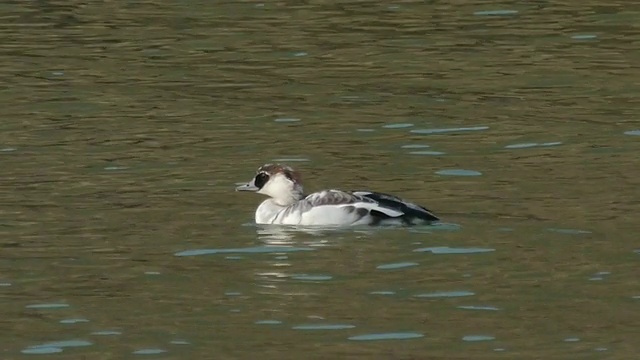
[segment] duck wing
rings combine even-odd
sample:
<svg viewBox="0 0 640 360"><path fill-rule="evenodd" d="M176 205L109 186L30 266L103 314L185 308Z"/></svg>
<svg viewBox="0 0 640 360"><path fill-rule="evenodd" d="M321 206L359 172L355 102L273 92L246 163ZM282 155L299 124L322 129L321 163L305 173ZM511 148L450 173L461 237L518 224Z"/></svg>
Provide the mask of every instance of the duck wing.
<svg viewBox="0 0 640 360"><path fill-rule="evenodd" d="M378 219L395 218L401 217L403 213L392 208L380 207L379 203L372 199L348 192L337 190L325 190L319 192L313 193L282 211L278 216L277 222L282 223L292 223L304 225L347 225L376 224L380 222Z"/></svg>
<svg viewBox="0 0 640 360"><path fill-rule="evenodd" d="M295 205L295 210L291 209L299 214L304 223L326 222L334 224L365 224L376 225L382 223L401 223L407 225L411 225L417 222L424 222L428 223L439 220L435 215L425 208L391 195L367 191L357 191L349 192L338 190L325 190L308 195Z"/></svg>
<svg viewBox="0 0 640 360"><path fill-rule="evenodd" d="M416 204L407 201L392 195L382 193L367 191L354 191L350 193L358 197L372 200L378 204L379 208L390 209L402 213L401 218L410 224L411 224L416 220L420 220L426 222L432 222L437 221L440 219L426 208Z"/></svg>
<svg viewBox="0 0 640 360"><path fill-rule="evenodd" d="M359 212L364 215L371 211L376 211L381 212L390 217L394 217L403 216L402 212L392 207L381 206L381 203L372 198L351 192L332 189L333 190L325 190L308 195L303 201L310 211L313 208L325 206L332 206L341 208L345 208L350 211L361 209Z"/></svg>

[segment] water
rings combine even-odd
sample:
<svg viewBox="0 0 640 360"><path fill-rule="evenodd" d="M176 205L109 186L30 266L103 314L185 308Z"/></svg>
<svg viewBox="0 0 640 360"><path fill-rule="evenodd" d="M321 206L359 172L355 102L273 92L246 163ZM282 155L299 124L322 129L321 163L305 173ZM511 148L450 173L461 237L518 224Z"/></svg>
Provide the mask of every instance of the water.
<svg viewBox="0 0 640 360"><path fill-rule="evenodd" d="M523 2L444 5L440 2L311 2L77 2L63 1L11 2L2 5L2 79L0 118L0 296L3 300L0 358L255 358L496 358L635 358L640 314L638 220L639 87L637 77L638 12L627 2ZM301 169L308 190L324 187L369 188L398 195L429 207L444 220L442 225L407 229L286 229L256 226L252 222L259 195L234 193L234 184L248 181L261 163L283 161Z"/></svg>

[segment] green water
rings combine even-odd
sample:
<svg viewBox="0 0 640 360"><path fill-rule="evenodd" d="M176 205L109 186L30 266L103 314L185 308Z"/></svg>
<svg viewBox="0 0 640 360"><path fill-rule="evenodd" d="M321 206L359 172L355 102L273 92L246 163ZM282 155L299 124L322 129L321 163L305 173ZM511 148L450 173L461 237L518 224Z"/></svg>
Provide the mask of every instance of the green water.
<svg viewBox="0 0 640 360"><path fill-rule="evenodd" d="M58 0L1 4L0 115L0 358L116 359L131 358L193 359L439 359L631 359L637 357L640 316L638 190L640 140L638 50L640 12L628 2L535 3L411 2L82 2ZM307 191L325 188L370 189L395 194L428 207L444 220L440 226L403 229L294 230L253 225L253 213L262 197L234 192L234 183L249 181L258 165L277 160L301 170Z"/></svg>

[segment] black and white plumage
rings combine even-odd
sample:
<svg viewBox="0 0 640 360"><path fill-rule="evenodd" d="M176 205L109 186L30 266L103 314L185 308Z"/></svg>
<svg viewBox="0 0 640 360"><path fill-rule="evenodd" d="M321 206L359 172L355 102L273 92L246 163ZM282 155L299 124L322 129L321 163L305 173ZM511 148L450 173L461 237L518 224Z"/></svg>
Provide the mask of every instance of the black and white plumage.
<svg viewBox="0 0 640 360"><path fill-rule="evenodd" d="M300 175L291 168L283 165L268 164L259 168L257 174L250 183L237 187L237 191L253 191L270 196L256 210L255 219L257 224L310 225L337 226L397 224L408 225L431 223L439 220L432 212L425 208L391 195L367 191L356 191L326 190L304 195Z"/></svg>

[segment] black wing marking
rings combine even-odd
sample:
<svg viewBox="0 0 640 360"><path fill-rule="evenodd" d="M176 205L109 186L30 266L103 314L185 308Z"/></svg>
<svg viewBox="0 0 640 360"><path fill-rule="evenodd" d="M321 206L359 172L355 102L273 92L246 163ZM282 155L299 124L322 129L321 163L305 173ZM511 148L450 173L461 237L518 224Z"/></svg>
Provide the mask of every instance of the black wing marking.
<svg viewBox="0 0 640 360"><path fill-rule="evenodd" d="M361 197L367 198L377 202L382 207L390 208L403 213L409 218L415 218L430 222L439 220L439 218L426 208L404 200L398 197L392 195L367 191L353 191L352 194Z"/></svg>

